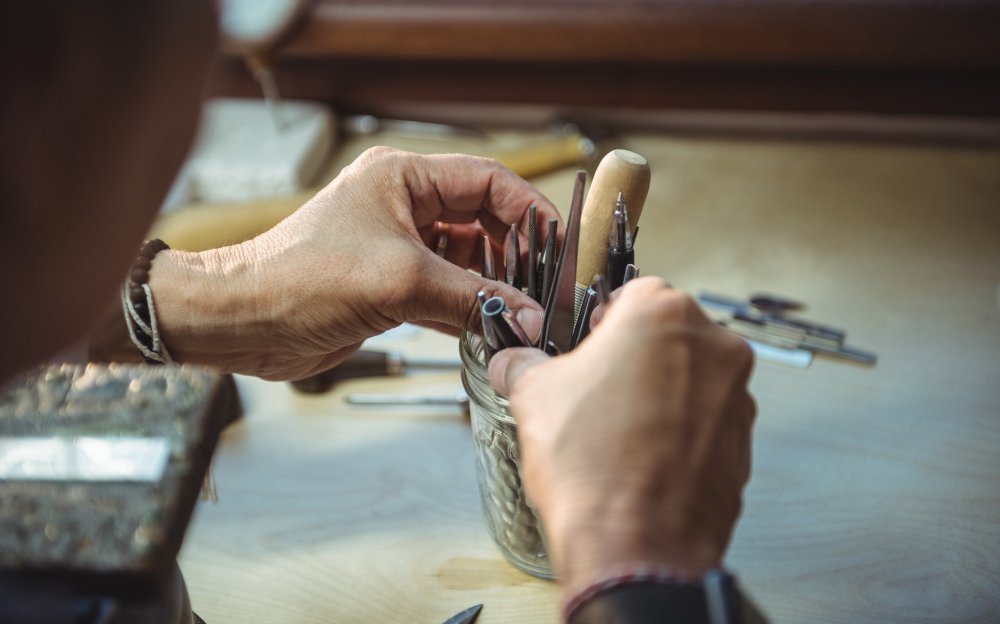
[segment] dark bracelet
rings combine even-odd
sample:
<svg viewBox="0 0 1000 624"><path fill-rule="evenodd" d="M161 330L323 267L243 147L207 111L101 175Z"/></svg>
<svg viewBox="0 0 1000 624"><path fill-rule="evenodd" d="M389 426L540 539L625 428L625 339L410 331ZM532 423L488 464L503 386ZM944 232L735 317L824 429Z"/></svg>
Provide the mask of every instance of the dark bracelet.
<svg viewBox="0 0 1000 624"><path fill-rule="evenodd" d="M750 598L742 594L735 577L721 569L710 570L698 581L670 578L669 571L651 567L647 569L640 565L632 573L614 575L585 588L565 605L564 619L570 624L766 624L767 620Z"/></svg>
<svg viewBox="0 0 1000 624"><path fill-rule="evenodd" d="M160 337L153 298L148 282L152 261L156 254L170 247L160 239L151 239L143 244L131 266L123 288L121 298L125 320L130 339L139 350L147 363L169 363L172 359Z"/></svg>

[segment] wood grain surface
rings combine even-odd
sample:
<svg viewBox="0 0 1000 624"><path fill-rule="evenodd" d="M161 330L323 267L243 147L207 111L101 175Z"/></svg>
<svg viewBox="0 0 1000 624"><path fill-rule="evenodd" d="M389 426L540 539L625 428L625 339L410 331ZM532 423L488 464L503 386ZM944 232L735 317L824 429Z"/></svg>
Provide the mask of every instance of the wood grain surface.
<svg viewBox="0 0 1000 624"><path fill-rule="evenodd" d="M644 274L664 276L679 288L744 296L757 290L784 294L808 303L808 317L848 329L848 342L878 352L879 364L870 369L819 359L807 371L759 361L751 384L759 404L754 473L727 561L775 623L983 623L1000 621L1000 151L855 143L685 139L632 135L619 144L649 158L653 180L642 218L636 258ZM557 622L557 586L517 572L492 545L480 516L469 427L456 408L368 410L343 404L344 393L366 391L447 394L459 388L458 374L441 373L416 377L348 382L324 396L296 396L288 385L240 378L247 416L224 434L216 460L220 502L199 507L180 557L195 609L210 623L439 622L474 603L484 602L481 623ZM424 331L419 337L380 344L420 355L455 355L456 340ZM423 142L383 136L376 140L420 151L489 151L497 142ZM573 168L534 180L563 210L567 208ZM366 145L354 140L344 145L331 174ZM501 144L525 138L511 134L495 139Z"/></svg>

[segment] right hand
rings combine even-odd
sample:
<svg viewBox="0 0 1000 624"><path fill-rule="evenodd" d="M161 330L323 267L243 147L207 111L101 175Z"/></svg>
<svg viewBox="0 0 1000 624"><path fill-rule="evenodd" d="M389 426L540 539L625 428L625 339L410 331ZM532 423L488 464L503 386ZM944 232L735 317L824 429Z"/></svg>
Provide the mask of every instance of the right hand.
<svg viewBox="0 0 1000 624"><path fill-rule="evenodd" d="M522 474L528 496L540 511L557 574L567 588L591 582L601 571L630 564L655 564L669 567L680 576L694 579L720 564L742 505L741 492L750 475L751 428L757 408L746 387L753 363L752 351L742 339L711 322L688 296L651 277L633 281L621 290L589 337L574 351L552 359L535 349L507 349L493 357L490 368L491 383L508 398L517 423L523 461Z"/></svg>

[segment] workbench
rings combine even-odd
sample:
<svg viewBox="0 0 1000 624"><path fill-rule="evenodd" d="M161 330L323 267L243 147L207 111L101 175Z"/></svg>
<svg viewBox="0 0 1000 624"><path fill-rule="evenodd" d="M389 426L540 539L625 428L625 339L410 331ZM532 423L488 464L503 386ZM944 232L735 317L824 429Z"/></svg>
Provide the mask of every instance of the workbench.
<svg viewBox="0 0 1000 624"><path fill-rule="evenodd" d="M764 290L807 302L806 317L848 329L848 343L879 353L878 365L867 368L818 358L806 371L760 360L750 383L760 409L754 436L754 470L727 562L774 623L1000 622L1000 149L838 141L789 141L629 135L615 143L647 156L654 174L636 249L643 275L659 275L691 293L707 290L741 297ZM219 502L200 504L179 557L195 610L210 624L246 623L415 622L435 624L476 603L484 603L480 623L557 622L558 587L515 570L496 550L481 519L469 423L457 407L371 409L344 404L348 392L452 394L461 386L457 372L346 382L324 396L297 395L288 384L238 377L246 415L225 432L214 460ZM329 171L334 172L375 141L418 151L489 152L493 146L470 138L445 143L379 136L344 143ZM425 331L370 345L420 355L457 355L457 339ZM572 168L533 180L564 211L570 201ZM511 143L522 137L501 134L495 141Z"/></svg>

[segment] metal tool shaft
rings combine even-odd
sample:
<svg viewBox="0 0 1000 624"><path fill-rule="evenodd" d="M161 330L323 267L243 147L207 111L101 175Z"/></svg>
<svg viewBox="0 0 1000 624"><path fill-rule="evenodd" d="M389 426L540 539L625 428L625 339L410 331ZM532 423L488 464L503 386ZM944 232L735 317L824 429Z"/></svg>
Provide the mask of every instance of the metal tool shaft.
<svg viewBox="0 0 1000 624"><path fill-rule="evenodd" d="M566 230L556 274L552 287L552 291L546 306L541 344L547 345L550 340L562 352L568 352L572 347L572 333L574 321L575 301L575 282L580 231L580 224L586 180L586 171L578 171L576 177Z"/></svg>
<svg viewBox="0 0 1000 624"><path fill-rule="evenodd" d="M537 205L531 204L528 210L528 233L527 268L527 294L536 301L540 301L537 268L538 254L537 225Z"/></svg>
<svg viewBox="0 0 1000 624"><path fill-rule="evenodd" d="M511 224L508 238L505 271L505 282L517 289L521 289L520 262L520 250L518 229L516 224Z"/></svg>
<svg viewBox="0 0 1000 624"><path fill-rule="evenodd" d="M551 292L557 264L556 247L558 224L558 219L551 218L548 222L545 242L542 255L542 274L540 300L539 301L543 307L547 305Z"/></svg>
<svg viewBox="0 0 1000 624"><path fill-rule="evenodd" d="M485 278L491 280L496 280L497 278L494 255L490 241L488 236L484 235L483 237L483 254L481 275Z"/></svg>

